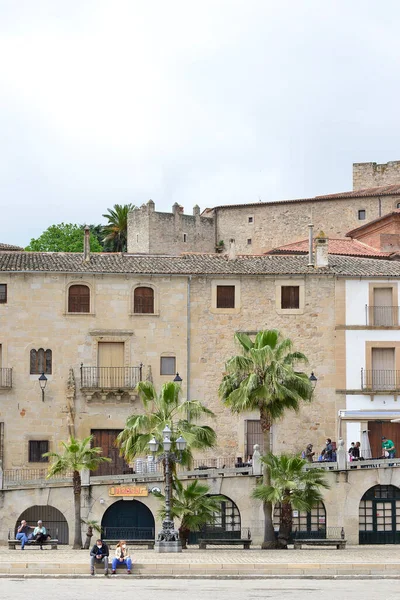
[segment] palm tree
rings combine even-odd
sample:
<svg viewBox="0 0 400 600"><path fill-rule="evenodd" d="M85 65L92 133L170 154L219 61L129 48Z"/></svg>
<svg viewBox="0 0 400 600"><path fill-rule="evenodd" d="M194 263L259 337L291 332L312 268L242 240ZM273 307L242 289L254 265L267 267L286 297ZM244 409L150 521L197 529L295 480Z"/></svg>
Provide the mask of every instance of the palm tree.
<svg viewBox="0 0 400 600"><path fill-rule="evenodd" d="M253 497L264 502L270 503L275 506L280 504L280 520L277 544L279 548L287 548L292 529L293 520L292 513L293 509L308 512L324 498L320 490L330 488L324 478L324 470L318 469L303 470L308 462L300 457L285 454L277 456L270 453L261 459L266 466L270 476L271 484L267 485L262 484L257 486L253 492Z"/></svg>
<svg viewBox="0 0 400 600"><path fill-rule="evenodd" d="M103 241L107 249L113 252L126 252L127 248L127 237L128 217L128 213L136 207L130 203L123 205L115 204L113 209L107 209L108 213L101 215L109 221L103 228L104 237Z"/></svg>
<svg viewBox="0 0 400 600"><path fill-rule="evenodd" d="M134 414L127 419L125 429L117 436L117 443L120 447L121 453L127 462L132 462L135 457L142 456L149 452L149 441L154 437L159 440L163 439L162 430L167 426L172 430L171 439L172 443L171 452L177 452L175 441L181 434L187 442L187 448L181 454L181 462L185 465L190 465L192 461L192 450L212 448L216 442L216 433L211 427L204 425L199 425L194 422L201 417L214 417L213 413L198 401L186 401L180 402L179 398L180 390L180 384L173 382L168 382L163 385L158 395L152 383L147 381L137 383L137 389L145 410L144 414ZM174 463L170 462L171 479L175 471ZM162 443L160 444L159 455L163 453Z"/></svg>
<svg viewBox="0 0 400 600"><path fill-rule="evenodd" d="M226 406L230 407L233 413L239 413L258 410L260 414L260 423L263 434L265 451L270 450L270 435L272 423L283 416L287 409L298 411L302 401L311 401L313 388L307 375L303 372L295 370L295 365L302 362L306 364L307 358L302 352L293 351L292 340L282 337L278 330L273 329L259 332L253 342L247 334L235 333L235 339L241 346L243 354L232 357L226 363L225 368L226 372L219 387L219 393ZM275 539L272 516L272 504L266 500L263 505L264 517L264 537L263 548L274 547ZM264 468L263 479L265 486L270 484L268 469Z"/></svg>
<svg viewBox="0 0 400 600"><path fill-rule="evenodd" d="M86 539L83 548L85 549L89 549L90 547L91 539L93 535L93 530L94 530L100 534L102 533L102 529L97 520L87 520L81 519L81 522L87 525Z"/></svg>
<svg viewBox="0 0 400 600"><path fill-rule="evenodd" d="M225 497L216 495L210 496L210 490L209 486L197 480L192 481L185 487L179 479L175 479L173 486L173 498L171 514L172 518L177 518L181 520L179 528L179 535L183 549L187 549L187 543L190 532L200 530L201 526L205 524L213 524L216 518L221 509L221 503ZM164 502L166 497L159 492L153 492L155 496ZM162 518L166 516L164 506L159 513Z"/></svg>
<svg viewBox="0 0 400 600"><path fill-rule="evenodd" d="M102 462L110 462L111 458L100 456L103 448L90 446L93 436L89 436L81 441L71 436L68 442L61 442L63 452L60 454L53 452L47 452L42 456L52 458L54 462L50 465L47 479L59 474L67 475L72 472L74 500L75 518L75 528L73 549L82 549L81 518L81 477L80 472L85 469L91 471L95 471Z"/></svg>

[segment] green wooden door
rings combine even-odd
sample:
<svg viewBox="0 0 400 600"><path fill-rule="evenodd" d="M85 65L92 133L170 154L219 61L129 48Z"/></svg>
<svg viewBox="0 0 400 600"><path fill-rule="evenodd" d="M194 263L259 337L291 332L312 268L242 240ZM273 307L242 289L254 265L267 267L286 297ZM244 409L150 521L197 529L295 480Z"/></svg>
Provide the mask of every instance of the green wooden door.
<svg viewBox="0 0 400 600"><path fill-rule="evenodd" d="M400 543L400 489L393 486L376 486L366 492L361 500L359 510L359 544L395 544Z"/></svg>

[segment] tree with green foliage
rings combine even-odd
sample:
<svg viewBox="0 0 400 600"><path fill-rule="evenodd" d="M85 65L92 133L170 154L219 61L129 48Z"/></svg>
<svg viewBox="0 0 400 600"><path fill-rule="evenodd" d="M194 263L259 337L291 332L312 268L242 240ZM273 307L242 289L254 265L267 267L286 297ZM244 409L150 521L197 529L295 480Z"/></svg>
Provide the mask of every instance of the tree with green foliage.
<svg viewBox="0 0 400 600"><path fill-rule="evenodd" d="M107 209L108 212L102 215L108 222L103 228L103 232L104 236L103 241L107 249L113 252L126 252L127 250L128 213L133 210L135 207L132 203L123 205L115 204L112 209Z"/></svg>
<svg viewBox="0 0 400 600"><path fill-rule="evenodd" d="M199 531L204 524L213 524L221 509L221 502L226 499L224 496L214 495L210 496L210 489L208 485L196 480L191 482L185 487L179 479L175 479L173 486L173 493L171 515L172 519L180 519L179 535L183 549L186 549L190 531ZM152 492L156 497L163 501L163 506L159 512L160 516L164 519L166 515L164 504L165 502L165 496L159 492Z"/></svg>
<svg viewBox="0 0 400 600"><path fill-rule="evenodd" d="M74 500L75 524L74 540L73 549L82 549L81 516L81 489L82 485L80 472L83 470L95 471L101 463L112 461L107 457L101 456L102 452L102 447L90 447L94 436L89 436L81 441L71 436L68 442L61 442L61 446L63 451L61 454L54 452L47 452L41 456L51 458L53 461L49 468L47 479L59 474L68 475L72 473Z"/></svg>
<svg viewBox="0 0 400 600"><path fill-rule="evenodd" d="M303 353L293 350L291 339L283 338L277 329L258 332L253 342L247 334L235 333L235 339L241 346L242 354L230 358L225 365L225 374L219 387L220 397L233 413L259 411L265 451L270 450L270 435L272 423L282 417L287 410L298 411L302 402L311 402L313 389L308 376L303 372L296 370L298 363L307 363L307 358ZM263 548L274 547L275 539L272 516L272 504L266 500L263 505L264 513L264 537ZM263 476L265 486L270 484L269 472L264 467Z"/></svg>
<svg viewBox="0 0 400 600"><path fill-rule="evenodd" d="M134 414L127 419L125 429L118 435L117 440L121 453L127 462L131 462L137 457L141 457L149 453L149 441L154 437L161 443L157 454L161 455L163 451L162 443L163 437L163 430L167 426L171 429L172 453L180 454L182 464L189 466L192 461L192 451L208 449L214 447L216 442L216 433L210 426L197 424L196 421L203 417L209 418L214 416L211 410L207 409L201 402L192 400L180 402L180 384L173 382L168 382L163 385L158 395L152 383L147 381L138 382L137 389L144 408L144 414ZM176 440L179 436L183 436L187 443L186 449L181 454L176 447ZM171 461L169 465L169 471L171 476L170 485L175 476L176 471L175 464Z"/></svg>
<svg viewBox="0 0 400 600"><path fill-rule="evenodd" d="M304 470L309 463L298 456L283 454L279 456L269 453L261 459L269 474L270 484L260 484L253 491L253 497L265 503L269 503L275 506L280 504L280 522L277 543L277 548L287 548L292 531L293 523L293 509L308 512L323 499L322 489L330 488L325 479L325 470L315 468Z"/></svg>
<svg viewBox="0 0 400 600"><path fill-rule="evenodd" d="M100 534L102 533L102 529L97 520L87 520L81 519L82 523L87 525L86 539L83 548L85 549L89 549L91 544L91 539L93 536L93 530L94 530Z"/></svg>
<svg viewBox="0 0 400 600"><path fill-rule="evenodd" d="M26 251L39 252L83 252L84 244L84 228L80 225L68 223L66 224L63 223L51 226L36 239L31 239L30 243L25 249ZM101 252L103 249L94 234L90 233L90 248L91 252Z"/></svg>

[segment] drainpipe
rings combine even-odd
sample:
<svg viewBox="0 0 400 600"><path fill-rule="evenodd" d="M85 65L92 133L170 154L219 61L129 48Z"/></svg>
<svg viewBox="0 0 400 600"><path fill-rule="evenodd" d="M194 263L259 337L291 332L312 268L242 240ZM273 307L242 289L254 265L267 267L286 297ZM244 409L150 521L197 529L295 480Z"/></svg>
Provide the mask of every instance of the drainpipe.
<svg viewBox="0 0 400 600"><path fill-rule="evenodd" d="M309 224L308 226L309 230L309 245L308 262L308 266L314 266L313 247L313 224Z"/></svg>
<svg viewBox="0 0 400 600"><path fill-rule="evenodd" d="M191 340L190 335L191 320L190 309L190 303L191 281L191 274L187 281L187 369L186 373L187 385L186 397L187 401L190 401L190 378L191 374L190 367L191 353L190 355L191 350L190 343Z"/></svg>

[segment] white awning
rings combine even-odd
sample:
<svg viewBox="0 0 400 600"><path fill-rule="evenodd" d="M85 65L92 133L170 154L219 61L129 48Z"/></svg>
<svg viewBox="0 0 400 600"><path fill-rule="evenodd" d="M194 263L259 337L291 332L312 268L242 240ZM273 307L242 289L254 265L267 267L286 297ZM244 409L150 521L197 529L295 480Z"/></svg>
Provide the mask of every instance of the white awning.
<svg viewBox="0 0 400 600"><path fill-rule="evenodd" d="M339 410L338 413L339 418L343 420L367 421L380 420L385 420L400 419L400 410L396 411L380 410Z"/></svg>

